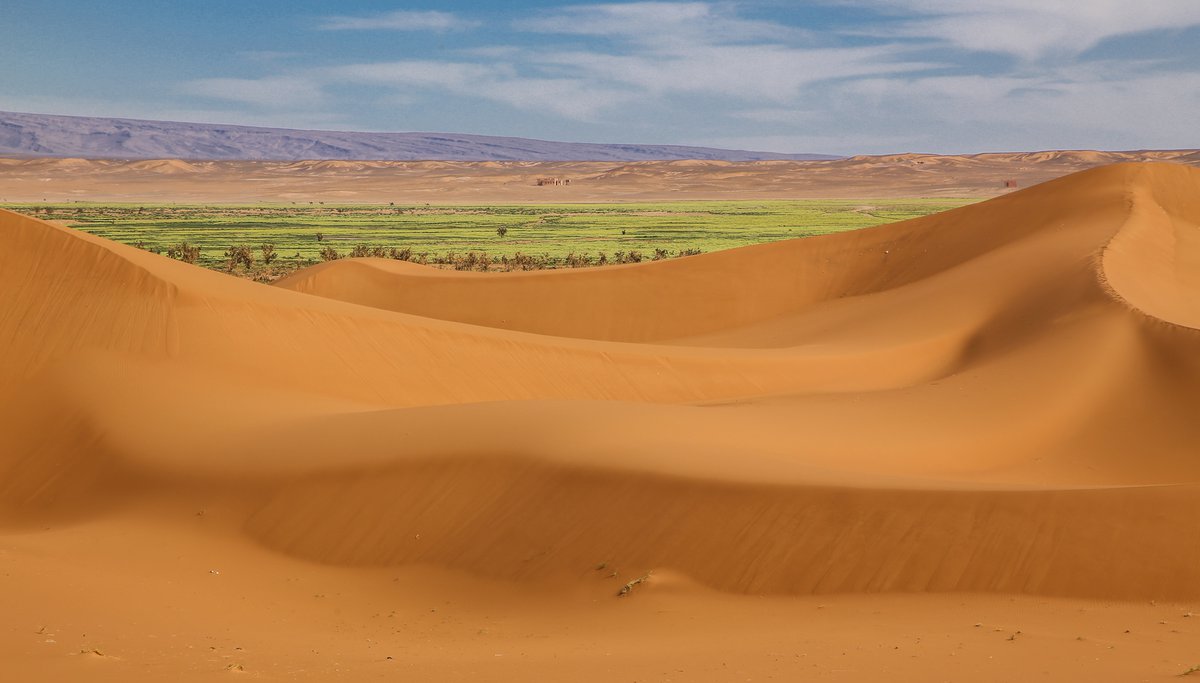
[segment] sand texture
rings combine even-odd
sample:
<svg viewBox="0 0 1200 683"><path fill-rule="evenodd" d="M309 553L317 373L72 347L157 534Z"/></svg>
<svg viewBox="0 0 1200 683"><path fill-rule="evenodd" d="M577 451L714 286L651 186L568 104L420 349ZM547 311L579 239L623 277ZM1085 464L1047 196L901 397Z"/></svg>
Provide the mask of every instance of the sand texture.
<svg viewBox="0 0 1200 683"><path fill-rule="evenodd" d="M0 212L0 434L0 574L3 584L0 659L14 680L210 680L219 673L275 680L1015 680L1162 681L1200 660L1200 546L1200 169L1169 163L1124 163L1088 170L946 213L864 230L637 265L507 274L458 273L387 260L347 259L311 267L266 287L12 213Z"/></svg>

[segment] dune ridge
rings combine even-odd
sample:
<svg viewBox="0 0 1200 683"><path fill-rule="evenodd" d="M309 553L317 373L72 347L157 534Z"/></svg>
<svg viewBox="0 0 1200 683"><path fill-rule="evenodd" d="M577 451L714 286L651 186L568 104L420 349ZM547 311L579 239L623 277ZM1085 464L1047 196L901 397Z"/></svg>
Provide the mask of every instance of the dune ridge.
<svg viewBox="0 0 1200 683"><path fill-rule="evenodd" d="M459 274L385 261L349 260L315 266L271 287L241 281L12 213L0 213L9 248L0 253L0 404L11 446L0 458L0 525L26 531L52 519L75 525L155 496L226 511L230 531L292 556L348 567L430 565L523 582L570 581L602 562L682 574L713 588L736 593L987 592L1116 599L1200 597L1200 548L1183 541L1200 534L1200 462L1195 459L1200 382L1197 273L1200 170L1172 164L1122 164L1090 170L952 212L872 229L632 266L513 274Z"/></svg>

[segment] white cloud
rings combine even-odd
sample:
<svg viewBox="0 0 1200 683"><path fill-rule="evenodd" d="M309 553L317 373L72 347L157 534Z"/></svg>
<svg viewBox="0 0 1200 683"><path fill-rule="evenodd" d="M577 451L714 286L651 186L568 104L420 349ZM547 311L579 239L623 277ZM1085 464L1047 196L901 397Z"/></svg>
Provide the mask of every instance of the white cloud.
<svg viewBox="0 0 1200 683"><path fill-rule="evenodd" d="M1012 54L1027 60L1047 57L1076 55L1109 38L1144 31L1179 28L1200 25L1200 3L1195 0L1152 0L1141 2L1125 0L911 0L840 0L845 3L899 13L903 17L910 17L873 34L903 37L935 39L964 49Z"/></svg>
<svg viewBox="0 0 1200 683"><path fill-rule="evenodd" d="M583 80L543 78L518 78L506 81L494 82L481 85L476 92L487 99L524 110L539 112L549 112L568 119L579 121L595 121L601 112L613 110L638 99L637 95L628 90L595 85Z"/></svg>
<svg viewBox="0 0 1200 683"><path fill-rule="evenodd" d="M450 95L489 101L521 110L548 113L567 119L584 121L593 120L601 110L618 106L638 97L630 91L592 83L582 79L521 76L513 65L505 63L480 64L476 63L410 60L393 62L351 64L310 70L294 76L253 79L215 78L189 82L181 87L188 93L263 107L305 108L332 101L325 91L330 87L367 86L384 91L384 97L395 103L415 103L415 93Z"/></svg>
<svg viewBox="0 0 1200 683"><path fill-rule="evenodd" d="M693 47L619 55L588 52L550 53L532 57L540 64L567 68L563 73L591 80L596 79L651 95L682 93L756 99L776 102L792 100L807 85L821 80L882 74L926 68L929 64L898 61L901 53L893 47L834 48L816 49L792 48L776 45L723 45Z"/></svg>
<svg viewBox="0 0 1200 683"><path fill-rule="evenodd" d="M527 50L522 62L557 78L578 79L641 96L656 98L676 94L758 99L779 104L796 97L806 85L823 80L911 71L932 66L903 59L904 50L891 45L852 47L809 47L806 32L777 23L741 18L734 3L682 2L638 2L621 4L598 4L565 8L543 17L517 22L522 29L547 33L602 36L632 45L610 50Z"/></svg>
<svg viewBox="0 0 1200 683"><path fill-rule="evenodd" d="M956 152L1064 148L1095 148L1186 147L1194 132L1192 112L1200 108L1200 73L1145 74L1129 72L1118 76L1111 65L1071 67L1048 74L993 76L969 75L894 79L878 78L847 82L827 93L827 108L821 128L837 129L839 120L852 123L851 131L888 131L913 141L910 150Z"/></svg>
<svg viewBox="0 0 1200 683"><path fill-rule="evenodd" d="M377 30L442 32L467 29L477 26L477 22L465 20L454 14L435 10L423 11L400 10L381 14L366 16L334 16L323 19L319 27L326 30Z"/></svg>
<svg viewBox="0 0 1200 683"><path fill-rule="evenodd" d="M1038 147L1186 146L1194 134L1191 113L1200 109L1200 75L1146 60L1097 61L1079 56L1103 40L1128 33L1200 24L1200 0L1157 0L1134 8L1113 0L823 0L890 15L843 31L827 30L818 41L805 29L745 18L733 2L641 2L564 7L516 22L521 31L539 33L453 51L447 59L404 59L289 70L257 79L215 78L185 83L185 92L251 105L250 111L352 111L344 102L406 110L423 126L438 126L438 112L457 106L465 121L474 102L481 126L562 124L580 140L601 129L609 139L637 130L639 138L686 144L720 144L777 151L968 151ZM426 22L426 30L462 25L462 18L416 20L412 11L343 21L341 28L398 28ZM976 52L999 52L1020 58L1010 68L982 58ZM934 46L940 49L938 63L913 57L915 50Z"/></svg>
<svg viewBox="0 0 1200 683"><path fill-rule="evenodd" d="M730 43L757 40L777 40L799 35L797 29L773 22L745 19L736 15L736 6L731 3L685 2L632 2L565 7L542 17L517 21L516 28L526 31L566 35L584 35L618 37L644 42L662 43Z"/></svg>
<svg viewBox="0 0 1200 683"><path fill-rule="evenodd" d="M403 90L418 88L444 91L458 96L479 98L507 105L517 109L550 112L569 119L590 120L603 108L617 106L631 97L631 93L593 84L581 79L522 76L513 64L502 62L484 64L465 62L411 61L353 64L321 70L311 74L330 83L377 85Z"/></svg>
<svg viewBox="0 0 1200 683"><path fill-rule="evenodd" d="M465 87L512 76L512 68L502 64L487 64L425 60L406 60L402 61L352 64L313 71L310 75L328 82L339 83L354 83L397 87L414 86L459 90Z"/></svg>
<svg viewBox="0 0 1200 683"><path fill-rule="evenodd" d="M930 65L904 61L902 51L893 46L837 47L800 47L804 33L780 24L741 18L733 4L698 2L637 2L568 7L518 23L527 31L603 36L627 44L622 50L577 50L499 45L460 51L456 60L411 59L316 68L258 79L215 78L187 83L187 92L260 106L299 106L322 99L328 87L352 85L387 88L411 101L412 89L490 101L520 110L549 113L568 120L593 122L636 101L644 110L677 95L757 100L785 107L810 84L829 79L874 76L923 68ZM449 14L401 12L367 18L339 18L329 27L346 28L452 25L463 20Z"/></svg>
<svg viewBox="0 0 1200 683"><path fill-rule="evenodd" d="M819 113L813 110L790 107L777 107L775 108L757 108L731 112L731 116L735 118L758 123L774 124L803 125L812 123L819 120Z"/></svg>

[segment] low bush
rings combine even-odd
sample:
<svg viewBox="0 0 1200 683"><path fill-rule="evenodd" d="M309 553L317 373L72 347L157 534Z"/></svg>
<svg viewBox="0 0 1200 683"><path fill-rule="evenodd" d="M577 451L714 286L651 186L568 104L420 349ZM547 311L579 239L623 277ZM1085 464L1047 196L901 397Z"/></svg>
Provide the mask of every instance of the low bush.
<svg viewBox="0 0 1200 683"><path fill-rule="evenodd" d="M248 271L253 268L254 262L253 251L249 245L233 245L228 248L225 253L227 270L232 271L241 266Z"/></svg>
<svg viewBox="0 0 1200 683"><path fill-rule="evenodd" d="M187 263L195 264L199 258L200 252L200 247L185 241L167 248L166 255L170 258L180 260Z"/></svg>

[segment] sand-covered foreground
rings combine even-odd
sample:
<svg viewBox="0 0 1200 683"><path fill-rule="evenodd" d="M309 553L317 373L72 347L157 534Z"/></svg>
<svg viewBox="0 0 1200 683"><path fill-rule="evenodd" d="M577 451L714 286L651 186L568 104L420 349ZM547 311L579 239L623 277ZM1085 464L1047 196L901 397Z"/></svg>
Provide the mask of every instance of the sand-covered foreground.
<svg viewBox="0 0 1200 683"><path fill-rule="evenodd" d="M1200 469L1200 169L1145 162L1101 167L947 213L871 229L645 264L510 274L453 273L388 260L350 259L311 267L268 288L11 213L0 214L0 427L0 569L6 602L0 620L0 661L17 680L209 680L218 673L274 680L990 680L1164 680L1200 662Z"/></svg>

